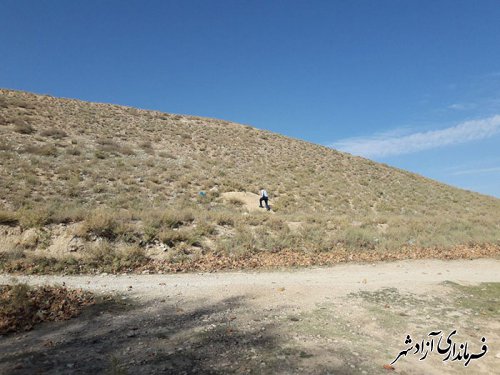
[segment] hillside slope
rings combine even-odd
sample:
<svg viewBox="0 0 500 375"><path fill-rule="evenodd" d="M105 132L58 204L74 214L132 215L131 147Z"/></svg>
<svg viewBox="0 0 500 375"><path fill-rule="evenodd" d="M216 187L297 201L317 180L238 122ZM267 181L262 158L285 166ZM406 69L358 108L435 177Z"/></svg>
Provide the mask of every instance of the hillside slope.
<svg viewBox="0 0 500 375"><path fill-rule="evenodd" d="M4 234L0 249L9 252L36 249L41 255L44 250L66 256L71 251L72 255L126 247L129 253L165 258L172 262L189 261L212 252L235 256L263 251L299 250L309 252L328 251L340 248L350 250L396 250L402 246L421 248L488 243L498 245L500 240L500 200L451 187L411 173L310 143L226 121L142 110L114 105L91 103L9 90L0 90L0 224L4 225ZM226 192L256 193L262 185L269 191L274 214L246 209L246 203L233 194L230 199L223 198Z"/></svg>

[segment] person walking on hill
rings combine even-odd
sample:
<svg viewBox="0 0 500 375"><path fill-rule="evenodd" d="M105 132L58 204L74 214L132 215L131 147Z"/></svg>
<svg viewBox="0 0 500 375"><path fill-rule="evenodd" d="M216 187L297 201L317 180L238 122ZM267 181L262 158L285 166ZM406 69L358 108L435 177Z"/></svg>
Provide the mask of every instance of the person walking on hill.
<svg viewBox="0 0 500 375"><path fill-rule="evenodd" d="M263 188L261 188L260 191L260 196L259 205L262 209L263 208L262 204L263 200L265 204L265 207L269 212L270 208L268 201L269 199L267 191Z"/></svg>

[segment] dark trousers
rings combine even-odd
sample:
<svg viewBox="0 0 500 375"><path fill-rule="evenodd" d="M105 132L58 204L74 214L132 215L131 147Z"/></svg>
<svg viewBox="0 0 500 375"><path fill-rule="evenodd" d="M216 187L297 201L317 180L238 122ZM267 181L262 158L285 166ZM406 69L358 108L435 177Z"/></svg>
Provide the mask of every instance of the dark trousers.
<svg viewBox="0 0 500 375"><path fill-rule="evenodd" d="M269 210L270 210L270 208L268 204L268 197L261 197L259 201L260 205L260 207L264 207L262 205L262 201L264 201L266 209Z"/></svg>

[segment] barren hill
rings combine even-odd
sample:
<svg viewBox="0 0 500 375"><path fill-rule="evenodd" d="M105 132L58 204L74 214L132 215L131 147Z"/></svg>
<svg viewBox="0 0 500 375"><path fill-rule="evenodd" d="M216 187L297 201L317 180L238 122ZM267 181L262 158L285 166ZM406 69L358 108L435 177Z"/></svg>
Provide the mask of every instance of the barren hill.
<svg viewBox="0 0 500 375"><path fill-rule="evenodd" d="M288 251L296 254L357 254L361 252L418 254L432 248L452 249L462 245L472 246L488 244L498 249L500 242L500 200L451 187L423 177L318 145L222 120L163 113L107 104L100 104L0 89L0 252L3 256L3 266L10 270L25 267L29 259L64 259L64 268L76 267L72 259L99 269L106 263L114 270L141 265L148 259L159 259L170 264L190 264L208 256L239 258L251 255L263 256ZM262 185L270 192L271 213L251 207L251 198Z"/></svg>

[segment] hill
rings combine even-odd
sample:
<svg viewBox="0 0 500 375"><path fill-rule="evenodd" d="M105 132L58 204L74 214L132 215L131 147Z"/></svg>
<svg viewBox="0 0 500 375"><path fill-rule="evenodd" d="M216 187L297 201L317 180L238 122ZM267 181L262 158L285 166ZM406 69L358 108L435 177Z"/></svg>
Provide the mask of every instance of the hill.
<svg viewBox="0 0 500 375"><path fill-rule="evenodd" d="M452 251L461 248L460 254L469 254L474 245L478 253L497 253L500 246L500 200L445 185L421 176L328 148L228 121L150 111L114 105L93 103L2 89L0 93L0 211L2 268L9 270L30 268L35 271L45 269L132 269L155 260L167 268L190 267L207 259L233 265L241 258L263 259L278 254L311 263L337 255L342 259L354 259L361 254L367 258L429 255L433 251ZM251 206L252 193L256 194L262 185L269 191L273 210L269 213Z"/></svg>

